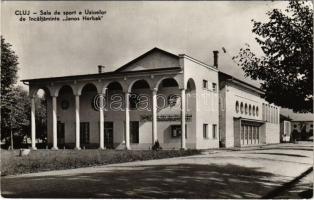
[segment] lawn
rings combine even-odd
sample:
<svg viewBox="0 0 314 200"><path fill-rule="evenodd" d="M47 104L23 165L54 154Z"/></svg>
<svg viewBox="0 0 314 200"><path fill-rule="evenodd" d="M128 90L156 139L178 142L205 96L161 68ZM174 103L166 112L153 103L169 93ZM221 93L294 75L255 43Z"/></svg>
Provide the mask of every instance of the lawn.
<svg viewBox="0 0 314 200"><path fill-rule="evenodd" d="M158 151L146 150L136 150L132 151L120 150L96 150L94 149L77 151L68 149L55 151L49 150L43 150L31 151L29 155L25 156L19 156L19 150L10 151L1 149L1 176L36 172L43 171L66 169L100 165L133 161L157 159L185 156L199 154L200 150L162 150Z"/></svg>

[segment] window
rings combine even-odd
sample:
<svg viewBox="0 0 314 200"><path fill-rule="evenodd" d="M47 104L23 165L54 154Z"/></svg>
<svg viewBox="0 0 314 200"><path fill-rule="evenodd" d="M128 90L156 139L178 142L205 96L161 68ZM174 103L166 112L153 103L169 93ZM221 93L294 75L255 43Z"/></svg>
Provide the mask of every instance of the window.
<svg viewBox="0 0 314 200"><path fill-rule="evenodd" d="M217 137L217 125L215 124L213 124L212 129L212 135L213 139L216 139Z"/></svg>
<svg viewBox="0 0 314 200"><path fill-rule="evenodd" d="M208 81L207 80L203 80L203 89L208 89Z"/></svg>
<svg viewBox="0 0 314 200"><path fill-rule="evenodd" d="M179 97L179 95L172 94L168 96L168 105L171 107L175 106Z"/></svg>
<svg viewBox="0 0 314 200"><path fill-rule="evenodd" d="M171 125L171 137L174 138L180 138L182 134L181 127L181 125ZM185 138L187 138L187 124L185 127Z"/></svg>
<svg viewBox="0 0 314 200"><path fill-rule="evenodd" d="M243 103L241 101L240 108L241 113L242 115L244 111L243 108Z"/></svg>
<svg viewBox="0 0 314 200"><path fill-rule="evenodd" d="M245 114L248 114L248 107L246 103L245 106Z"/></svg>
<svg viewBox="0 0 314 200"><path fill-rule="evenodd" d="M249 106L249 115L253 114L252 113L252 108L250 104Z"/></svg>
<svg viewBox="0 0 314 200"><path fill-rule="evenodd" d="M236 108L236 113L240 112L239 111L239 103L240 102L236 101L235 110Z"/></svg>
<svg viewBox="0 0 314 200"><path fill-rule="evenodd" d="M256 107L256 116L260 115L259 114L259 109L260 108Z"/></svg>
<svg viewBox="0 0 314 200"><path fill-rule="evenodd" d="M62 100L61 103L61 107L63 110L67 110L69 107L69 101L67 100Z"/></svg>
<svg viewBox="0 0 314 200"><path fill-rule="evenodd" d="M217 90L217 84L216 83L212 83L212 89L215 93Z"/></svg>
<svg viewBox="0 0 314 200"><path fill-rule="evenodd" d="M252 113L254 117L255 115L255 106L253 104L253 106Z"/></svg>
<svg viewBox="0 0 314 200"><path fill-rule="evenodd" d="M208 138L208 124L203 124L203 138Z"/></svg>

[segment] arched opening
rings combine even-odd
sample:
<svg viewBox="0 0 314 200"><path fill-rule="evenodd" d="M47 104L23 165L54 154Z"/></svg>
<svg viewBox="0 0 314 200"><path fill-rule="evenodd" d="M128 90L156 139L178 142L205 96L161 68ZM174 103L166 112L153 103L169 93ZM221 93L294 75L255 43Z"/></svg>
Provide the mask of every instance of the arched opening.
<svg viewBox="0 0 314 200"><path fill-rule="evenodd" d="M131 86L130 84L129 105L129 109L132 111L139 111L137 112L130 112L130 135L130 143L132 144L136 144L140 143L140 139L139 134L141 116L151 114L150 102L151 96L151 92L149 84L146 80L136 80ZM139 115L138 112L142 112Z"/></svg>
<svg viewBox="0 0 314 200"><path fill-rule="evenodd" d="M194 80L191 78L190 78L187 83L187 93L194 92L195 92L196 87L195 84Z"/></svg>
<svg viewBox="0 0 314 200"><path fill-rule="evenodd" d="M248 106L246 102L244 107L246 108L244 108L245 112L245 114L248 114Z"/></svg>
<svg viewBox="0 0 314 200"><path fill-rule="evenodd" d="M75 141L75 128L71 125L75 123L75 98L73 94L73 91L71 87L67 85L65 85L60 88L57 99L57 144L58 148L69 148L68 144L76 142Z"/></svg>
<svg viewBox="0 0 314 200"><path fill-rule="evenodd" d="M243 102L241 102L240 105L240 111L242 115L244 113L244 109Z"/></svg>
<svg viewBox="0 0 314 200"><path fill-rule="evenodd" d="M180 108L180 95L179 86L177 82L174 78L165 78L159 83L158 88L158 96L157 101L158 111L159 109L162 113L163 108L169 108L179 110Z"/></svg>
<svg viewBox="0 0 314 200"><path fill-rule="evenodd" d="M129 97L129 106L130 110L137 110L144 111L148 111L150 110L149 103L150 95L151 97L150 87L146 80L138 80L132 84L131 87Z"/></svg>
<svg viewBox="0 0 314 200"><path fill-rule="evenodd" d="M116 147L115 143L116 144L121 144L123 140L124 117L124 113L120 112L123 111L124 99L123 88L122 86L119 82L115 81L114 82L110 82L107 86L106 95L105 94L104 105L105 110L104 115L104 128L103 132L104 138L104 147L111 149Z"/></svg>
<svg viewBox="0 0 314 200"><path fill-rule="evenodd" d="M167 149L172 148L179 148L179 146L176 146L175 143L176 142L180 144L181 136L182 138L181 121L181 116L180 118L181 110L181 94L179 89L179 85L174 78L163 78L156 87L158 87L157 98L157 102L158 124L162 124L162 126L158 125L158 138L163 138L162 147ZM192 81L190 81L189 88L192 93L193 85Z"/></svg>
<svg viewBox="0 0 314 200"><path fill-rule="evenodd" d="M196 89L194 80L191 78L190 78L187 83L186 96L186 110L189 111L192 109L192 110L196 109L195 104L196 106Z"/></svg>
<svg viewBox="0 0 314 200"><path fill-rule="evenodd" d="M123 99L124 99L123 92L123 88L121 84L119 82L115 81L113 82L112 82L107 85L107 89L104 103L105 101L104 107L109 111L122 111L123 109L124 102Z"/></svg>
<svg viewBox="0 0 314 200"><path fill-rule="evenodd" d="M195 135L196 134L190 134L196 132L196 122L197 106L196 87L195 81L191 78L187 80L186 95L186 127L187 125L186 132L186 137L189 142L192 141L196 140Z"/></svg>
<svg viewBox="0 0 314 200"><path fill-rule="evenodd" d="M50 93L48 88L43 87L38 89L34 96L35 100L35 111L36 137L36 147L39 149L43 149L47 147L48 143L48 123L46 122L51 121L47 119L49 118L48 113L49 103L51 103L51 98ZM27 143L28 143L28 139L26 138L25 138Z"/></svg>
<svg viewBox="0 0 314 200"><path fill-rule="evenodd" d="M240 112L239 111L239 102L237 100L235 106L236 113Z"/></svg>
<svg viewBox="0 0 314 200"><path fill-rule="evenodd" d="M81 148L97 148L99 145L99 122L99 108L99 104L97 104L98 94L96 86L94 84L88 83L82 89L81 95L80 98L80 144Z"/></svg>

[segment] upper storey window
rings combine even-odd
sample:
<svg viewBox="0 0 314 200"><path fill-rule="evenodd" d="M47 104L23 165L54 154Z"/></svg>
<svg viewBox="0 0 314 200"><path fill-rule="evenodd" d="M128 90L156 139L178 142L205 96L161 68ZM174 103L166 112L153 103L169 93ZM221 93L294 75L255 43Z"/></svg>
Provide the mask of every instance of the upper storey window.
<svg viewBox="0 0 314 200"><path fill-rule="evenodd" d="M217 84L216 83L212 83L212 88L213 92L216 92L217 90Z"/></svg>
<svg viewBox="0 0 314 200"><path fill-rule="evenodd" d="M208 89L208 81L207 80L203 80L203 89Z"/></svg>
<svg viewBox="0 0 314 200"><path fill-rule="evenodd" d="M248 107L246 103L245 104L245 114L248 114Z"/></svg>
<svg viewBox="0 0 314 200"><path fill-rule="evenodd" d="M237 100L235 106L236 113L240 112L239 111L239 102Z"/></svg>

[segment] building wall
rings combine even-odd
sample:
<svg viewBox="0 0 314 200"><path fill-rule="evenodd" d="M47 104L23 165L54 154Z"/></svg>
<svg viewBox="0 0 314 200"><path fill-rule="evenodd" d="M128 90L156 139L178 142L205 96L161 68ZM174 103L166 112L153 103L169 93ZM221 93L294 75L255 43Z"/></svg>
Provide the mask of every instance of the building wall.
<svg viewBox="0 0 314 200"><path fill-rule="evenodd" d="M280 143L280 125L278 124L270 123L266 123L265 125L266 141L267 144L276 143Z"/></svg>
<svg viewBox="0 0 314 200"><path fill-rule="evenodd" d="M226 109L220 111L220 124L221 128L220 131L222 144L226 147L231 147L235 146L239 142L234 139L239 136L235 135L235 128L239 128L237 124L235 124L235 118L239 118L239 117L251 120L262 121L266 122L260 128L260 143L278 143L280 139L280 135L279 116L280 111L277 106L268 104L264 99L259 96L259 94L255 93L237 85L230 83L222 83L227 85L220 90L220 108ZM255 112L253 112L253 105L255 108ZM247 104L247 111L245 110L246 106ZM250 105L251 107L251 113L250 110Z"/></svg>
<svg viewBox="0 0 314 200"><path fill-rule="evenodd" d="M226 135L226 87L223 87L219 92L219 128L220 146L225 147ZM220 86L221 88L221 85Z"/></svg>
<svg viewBox="0 0 314 200"><path fill-rule="evenodd" d="M196 133L195 136L196 144L196 148L200 149L217 148L219 147L219 124L218 95L219 88L218 77L218 72L215 70L209 68L186 58L182 58L181 62L183 62L184 66L184 81L187 85L188 80L192 78L195 83L196 91L195 99L196 103L196 107L195 114L196 116L195 121L195 129ZM203 138L203 124L208 124L208 138ZM217 127L216 128L216 138L212 138L212 127L214 123ZM203 80L208 80L208 89L203 89ZM216 92L212 91L212 83L216 83Z"/></svg>
<svg viewBox="0 0 314 200"><path fill-rule="evenodd" d="M225 98L224 105L221 106L225 108L225 117L220 120L225 122L225 126L222 130L221 135L225 137L224 143L226 147L234 147L234 118L238 118L240 117L255 120L262 120L262 116L261 111L263 99L256 94L238 86L229 84L224 87L225 88L221 97ZM249 107L250 104L252 109L252 107L258 108L258 115L249 114L249 111L245 112L245 103ZM239 104L239 109L237 113L236 109L236 102L240 103ZM243 113L241 113L241 102L243 105Z"/></svg>

